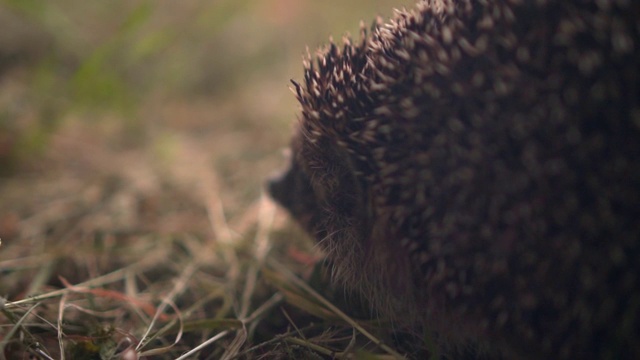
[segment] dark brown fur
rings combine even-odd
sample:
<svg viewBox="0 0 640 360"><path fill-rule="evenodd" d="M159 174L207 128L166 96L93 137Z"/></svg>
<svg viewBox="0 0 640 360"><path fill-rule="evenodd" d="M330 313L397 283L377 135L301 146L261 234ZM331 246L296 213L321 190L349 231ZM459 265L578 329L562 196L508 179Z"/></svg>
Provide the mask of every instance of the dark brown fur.
<svg viewBox="0 0 640 360"><path fill-rule="evenodd" d="M335 266L335 278L366 293L380 312L400 323L429 327L453 342L480 341L511 355L567 359L640 358L640 248L640 5L631 1L467 1L423 1L412 12L398 12L389 24L379 24L358 45L347 44L340 50L333 44L314 62L308 59L303 84L293 83L303 111L292 145L292 165L289 172L271 184L271 192L319 242Z"/></svg>

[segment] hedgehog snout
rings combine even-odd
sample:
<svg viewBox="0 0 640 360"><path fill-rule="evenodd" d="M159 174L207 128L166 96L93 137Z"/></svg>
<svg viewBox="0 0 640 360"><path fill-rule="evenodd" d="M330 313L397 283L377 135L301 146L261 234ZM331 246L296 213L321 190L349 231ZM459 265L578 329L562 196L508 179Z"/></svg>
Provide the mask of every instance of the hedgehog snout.
<svg viewBox="0 0 640 360"><path fill-rule="evenodd" d="M284 207L288 209L292 208L292 199L291 192L294 181L293 167L289 165L289 167L267 179L266 186L267 186L267 190L271 197Z"/></svg>
<svg viewBox="0 0 640 360"><path fill-rule="evenodd" d="M287 210L293 217L298 222L308 231L314 231L318 212L318 202L313 189L309 178L305 172L296 161L291 161L289 166L279 173L269 178L266 185L267 190L273 199Z"/></svg>

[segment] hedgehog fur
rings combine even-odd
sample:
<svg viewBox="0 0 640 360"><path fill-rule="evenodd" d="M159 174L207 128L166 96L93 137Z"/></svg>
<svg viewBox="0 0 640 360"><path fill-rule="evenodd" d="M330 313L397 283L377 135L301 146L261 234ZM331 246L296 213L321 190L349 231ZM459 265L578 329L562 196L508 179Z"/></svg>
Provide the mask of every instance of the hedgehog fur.
<svg viewBox="0 0 640 360"><path fill-rule="evenodd" d="M412 11L398 11L387 24L378 21L359 43L332 44L305 62L304 80L293 88L303 110L293 138L290 170L270 183L270 192L316 239L334 265L334 278L365 293L379 312L398 323L429 328L447 343L481 342L509 357L574 359L640 358L640 4L629 0L555 1L494 0L436 0L419 2Z"/></svg>

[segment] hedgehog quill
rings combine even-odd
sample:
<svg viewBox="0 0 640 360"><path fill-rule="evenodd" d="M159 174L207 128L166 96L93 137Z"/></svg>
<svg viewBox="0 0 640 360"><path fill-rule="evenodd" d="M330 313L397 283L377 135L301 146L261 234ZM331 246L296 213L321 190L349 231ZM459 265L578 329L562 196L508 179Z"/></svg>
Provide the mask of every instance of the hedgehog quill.
<svg viewBox="0 0 640 360"><path fill-rule="evenodd" d="M271 194L317 240L333 264L335 280L368 296L379 313L398 323L434 330L443 344L480 344L507 358L610 359L640 359L640 4L629 0L573 1L490 1L434 0L419 2L412 11L398 11L388 23L378 22L357 43L331 44L314 59L305 60L304 79L292 87L303 109L291 144L291 163L288 171L268 184Z"/></svg>

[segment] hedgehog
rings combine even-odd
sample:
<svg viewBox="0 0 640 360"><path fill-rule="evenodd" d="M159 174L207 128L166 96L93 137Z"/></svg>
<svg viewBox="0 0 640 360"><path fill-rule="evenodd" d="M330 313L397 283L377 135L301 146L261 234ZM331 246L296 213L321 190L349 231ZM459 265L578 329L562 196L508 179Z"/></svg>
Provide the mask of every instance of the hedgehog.
<svg viewBox="0 0 640 360"><path fill-rule="evenodd" d="M508 358L610 359L640 358L640 4L631 0L537 1L505 0L424 0L409 10L398 10L387 23L379 20L355 42L346 37L342 46L332 43L304 60L304 79L291 87L302 108L292 139L289 168L268 183L269 192L318 243L333 266L333 279L364 294L377 312L399 324L434 332L443 349L453 344L477 344L491 354Z"/></svg>

